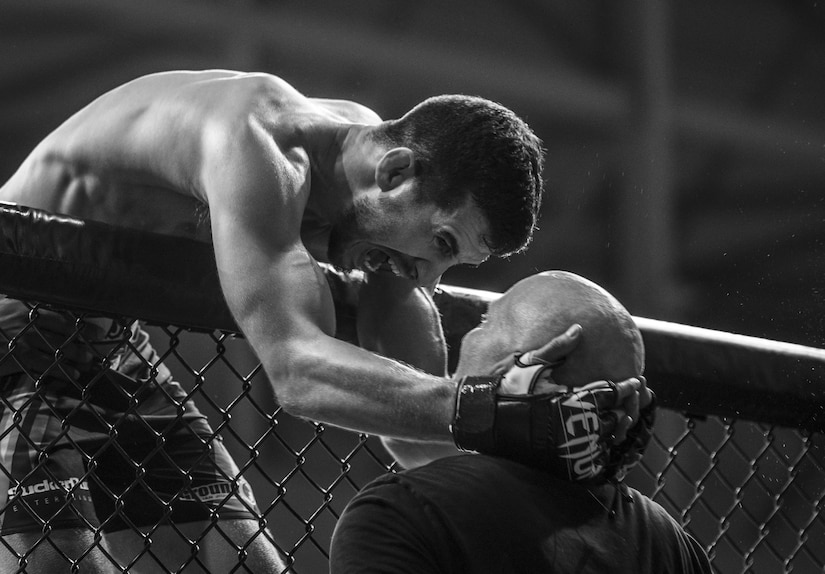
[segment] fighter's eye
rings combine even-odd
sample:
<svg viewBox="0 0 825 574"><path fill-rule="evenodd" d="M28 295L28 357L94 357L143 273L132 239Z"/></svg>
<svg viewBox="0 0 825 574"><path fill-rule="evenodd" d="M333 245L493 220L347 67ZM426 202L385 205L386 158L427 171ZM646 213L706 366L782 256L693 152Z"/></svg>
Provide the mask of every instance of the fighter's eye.
<svg viewBox="0 0 825 574"><path fill-rule="evenodd" d="M448 257L452 256L453 252L452 247L449 241L442 236L436 235L434 238L435 243L438 250L443 256Z"/></svg>

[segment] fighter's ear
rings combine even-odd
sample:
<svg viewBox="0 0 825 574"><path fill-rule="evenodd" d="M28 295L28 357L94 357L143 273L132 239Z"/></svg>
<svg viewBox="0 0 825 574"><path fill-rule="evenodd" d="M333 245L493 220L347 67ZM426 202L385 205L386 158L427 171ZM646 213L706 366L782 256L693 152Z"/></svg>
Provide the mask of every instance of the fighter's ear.
<svg viewBox="0 0 825 574"><path fill-rule="evenodd" d="M397 147L389 150L381 157L376 166L375 175L377 184L382 191L388 191L397 187L406 180L415 176L415 154L411 149L404 147Z"/></svg>

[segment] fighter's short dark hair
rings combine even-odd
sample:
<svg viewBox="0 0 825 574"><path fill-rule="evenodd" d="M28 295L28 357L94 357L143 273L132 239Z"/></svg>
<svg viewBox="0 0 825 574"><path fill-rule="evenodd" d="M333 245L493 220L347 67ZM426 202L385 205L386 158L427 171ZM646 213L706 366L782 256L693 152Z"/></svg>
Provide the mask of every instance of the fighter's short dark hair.
<svg viewBox="0 0 825 574"><path fill-rule="evenodd" d="M484 237L493 254L503 256L522 251L529 243L536 226L544 189L543 177L544 151L541 141L524 121L508 108L483 98L463 95L444 95L430 98L417 105L400 119L385 122L379 129L378 135L393 145L402 145L414 150L417 160L416 170L422 199L433 202L441 208L449 209L461 205L469 195L489 223L489 236Z"/></svg>

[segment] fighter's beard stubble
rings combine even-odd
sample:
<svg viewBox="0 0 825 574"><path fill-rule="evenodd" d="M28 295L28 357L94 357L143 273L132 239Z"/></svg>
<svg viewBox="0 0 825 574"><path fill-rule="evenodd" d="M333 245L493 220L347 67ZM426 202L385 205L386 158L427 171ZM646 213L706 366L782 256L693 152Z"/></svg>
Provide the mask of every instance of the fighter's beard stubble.
<svg viewBox="0 0 825 574"><path fill-rule="evenodd" d="M347 251L354 243L377 240L386 235L391 227L384 219L380 211L373 205L365 200L355 200L351 206L344 211L331 228L328 241L327 254L330 263L341 270L348 271L352 270L355 263L354 259L347 257Z"/></svg>

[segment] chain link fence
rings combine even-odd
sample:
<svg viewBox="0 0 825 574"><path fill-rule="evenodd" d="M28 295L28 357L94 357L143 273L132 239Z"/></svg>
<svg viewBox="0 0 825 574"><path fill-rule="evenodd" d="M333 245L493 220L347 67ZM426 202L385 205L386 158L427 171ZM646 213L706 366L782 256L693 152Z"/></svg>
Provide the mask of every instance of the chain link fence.
<svg viewBox="0 0 825 574"><path fill-rule="evenodd" d="M0 207L0 291L12 299L0 298L0 527L0 570L30 573L39 553L50 551L64 563L66 572L83 572L94 559L115 572L208 572L200 555L206 551L230 558L235 572L252 571L247 561L257 544L274 545L286 555L291 573L313 574L327 571L329 541L337 519L352 496L372 478L396 468L378 439L291 417L279 408L257 360L238 333L222 297L210 245L115 227L4 203ZM647 377L661 404L654 440L627 482L660 503L706 547L718 573L821 573L825 565L825 538L822 430L825 426L825 351L699 329L636 317L647 347ZM436 294L453 365L462 334L474 326L494 294L446 287ZM354 342L354 305L358 286L327 270L341 338ZM253 529L240 537L224 526L231 517L252 518ZM164 549L172 543L185 549L173 564L166 561ZM179 507L187 505L197 513L197 529ZM123 533L132 533L130 546L124 545ZM68 459L71 473L58 473ZM148 322L141 330L133 317Z"/></svg>
<svg viewBox="0 0 825 574"><path fill-rule="evenodd" d="M214 433L202 445L207 451L212 441L221 441L237 462L237 474L229 478L239 487L248 482L257 499L258 535L269 538L290 557L291 571L308 574L326 571L329 542L335 523L349 499L374 476L394 470L394 463L375 438L293 418L276 406L263 372L242 338L221 331L203 332L170 325L147 327L158 356L149 362L135 345L131 321L117 320L106 345L86 337L87 314L70 313L70 322L75 326L60 343L38 325L47 309L28 302L28 319L16 333L3 333L10 345L0 353L0 365L23 366L20 343L24 336L35 337L52 349L45 375L31 374L32 392L23 397L0 394L0 480L9 496L0 509L2 524L22 513L39 523L37 543L29 548L16 548L3 539L5 550L13 553L22 573L36 547L47 543L66 515L87 516L78 509L89 496L89 484L100 482L95 478L114 450L129 462L134 484L142 483L146 461L163 450L163 430L157 433L157 447L136 458L130 450L117 448L124 440L117 422L105 422L109 437L96 452L86 452L81 443L69 445L83 454L84 472L76 481L61 481L50 475L50 462L62 439L69 437L75 414L83 411L84 393L51 441L45 444L26 424L33 404L49 409L49 386L71 372L65 351L73 341L87 344L101 370L117 366L125 355L137 356L157 379L165 364L182 387L209 419ZM659 417L656 434L641 465L628 478L629 483L659 502L708 549L715 571L722 573L822 572L825 561L825 521L821 514L824 497L822 435L718 417L689 417L664 409ZM136 555L131 563L118 562L106 547L105 525L121 518L123 492L103 491L109 514L85 521L93 543L122 572L142 558ZM33 461L26 488L20 486L21 476L13 470L13 442L26 447ZM153 554L153 530L173 517L162 512L156 526L140 529L146 542L142 552L159 562ZM159 504L200 494L187 487L157 497ZM135 415L139 409L135 393L127 395L127 414ZM185 572L198 565L196 559L165 568ZM83 556L65 556L68 572L82 564ZM236 544L239 571L243 571L245 545ZM179 531L179 536L196 546L200 537ZM86 377L86 385L94 385L98 379Z"/></svg>

